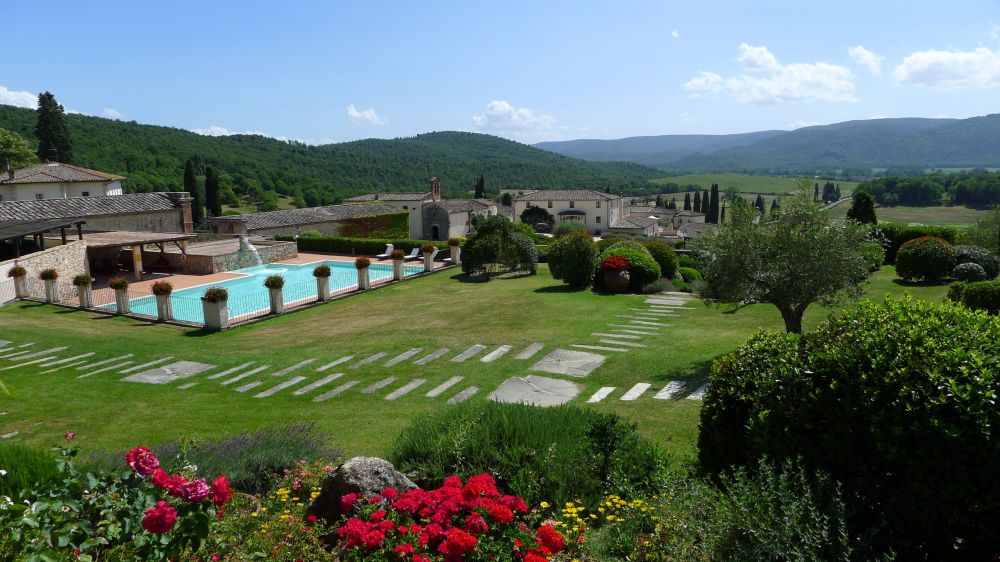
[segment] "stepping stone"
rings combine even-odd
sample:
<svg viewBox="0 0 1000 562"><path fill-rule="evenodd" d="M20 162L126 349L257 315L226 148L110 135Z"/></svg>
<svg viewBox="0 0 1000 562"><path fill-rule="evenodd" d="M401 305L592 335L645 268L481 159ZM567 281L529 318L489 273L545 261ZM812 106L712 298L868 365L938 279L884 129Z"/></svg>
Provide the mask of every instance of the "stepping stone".
<svg viewBox="0 0 1000 562"><path fill-rule="evenodd" d="M470 386L464 390L454 396L447 401L447 404L452 405L457 404L463 402L472 396L480 390L477 386Z"/></svg>
<svg viewBox="0 0 1000 562"><path fill-rule="evenodd" d="M229 385L250 376L267 369L271 366L267 365L263 365L256 368L236 376L220 383L222 385Z"/></svg>
<svg viewBox="0 0 1000 562"><path fill-rule="evenodd" d="M653 326L657 326L661 327L666 325L664 324L652 321L655 320L663 320L659 318L637 316L633 315L615 315L619 317L627 319L633 324L645 324Z"/></svg>
<svg viewBox="0 0 1000 562"><path fill-rule="evenodd" d="M642 339L641 336L633 335L628 335L609 333L592 333L592 337L616 338L623 339L633 339L638 340Z"/></svg>
<svg viewBox="0 0 1000 562"><path fill-rule="evenodd" d="M422 385L427 380L418 378L413 380L391 393L384 398L387 400L395 400L407 394L416 388Z"/></svg>
<svg viewBox="0 0 1000 562"><path fill-rule="evenodd" d="M43 371L38 374L46 374L61 370L67 368L74 367L81 364L86 363L86 360L83 360L56 367Z"/></svg>
<svg viewBox="0 0 1000 562"><path fill-rule="evenodd" d="M59 360L48 362L38 366L41 368L50 367L57 365L63 365L66 363L81 359L95 355L95 352L89 352L67 358ZM64 368L69 367L69 364L64 366L59 368ZM81 361L75 364L83 363L85 361Z"/></svg>
<svg viewBox="0 0 1000 562"><path fill-rule="evenodd" d="M333 397L349 389L358 384L361 381L350 381L312 399L316 402L321 402Z"/></svg>
<svg viewBox="0 0 1000 562"><path fill-rule="evenodd" d="M702 400L708 388L708 383L706 383L687 396L687 400Z"/></svg>
<svg viewBox="0 0 1000 562"><path fill-rule="evenodd" d="M263 384L263 381L255 381L250 383L246 384L235 389L237 392L244 393Z"/></svg>
<svg viewBox="0 0 1000 562"><path fill-rule="evenodd" d="M516 359L523 360L529 359L545 346L541 343L533 343L528 346L522 351L515 356Z"/></svg>
<svg viewBox="0 0 1000 562"><path fill-rule="evenodd" d="M597 351L603 351L626 352L630 350L628 349L603 346L583 344L573 344L571 347L582 349Z"/></svg>
<svg viewBox="0 0 1000 562"><path fill-rule="evenodd" d="M197 385L197 383L195 382L190 382L192 383L187 383L182 385L177 388L180 390L185 390L193 387Z"/></svg>
<svg viewBox="0 0 1000 562"><path fill-rule="evenodd" d="M16 354L20 356L18 360L32 359L45 356L55 354L68 348L63 346L61 347L56 347L41 351L32 353L29 352L27 355Z"/></svg>
<svg viewBox="0 0 1000 562"><path fill-rule="evenodd" d="M636 311L635 314L648 315L658 315L656 316L665 315L671 315L672 313L668 311L664 310L651 309L639 308L630 308L627 310Z"/></svg>
<svg viewBox="0 0 1000 562"><path fill-rule="evenodd" d="M2 349L9 345L8 344L12 343L11 341L7 340L0 340L0 349Z"/></svg>
<svg viewBox="0 0 1000 562"><path fill-rule="evenodd" d="M609 324L609 327L617 328L621 328L621 331L627 331L630 333L635 333L645 335L657 335L658 329L659 328L620 324Z"/></svg>
<svg viewBox="0 0 1000 562"><path fill-rule="evenodd" d="M395 365L408 359L418 354L422 351L422 348L412 348L391 359L385 363L385 367L390 367Z"/></svg>
<svg viewBox="0 0 1000 562"><path fill-rule="evenodd" d="M337 365L344 363L353 359L354 355L349 355L336 360L326 364L316 369L317 372L322 372L327 370Z"/></svg>
<svg viewBox="0 0 1000 562"><path fill-rule="evenodd" d="M425 396L430 397L436 397L438 396L456 384L462 381L464 377L458 376L453 376L443 383L431 390L427 392Z"/></svg>
<svg viewBox="0 0 1000 562"><path fill-rule="evenodd" d="M651 384L647 383L638 383L625 393L621 398L622 401L635 401L651 387Z"/></svg>
<svg viewBox="0 0 1000 562"><path fill-rule="evenodd" d="M682 306L689 303L690 299L685 300L681 299L650 298L645 301L645 304L650 305Z"/></svg>
<svg viewBox="0 0 1000 562"><path fill-rule="evenodd" d="M457 356L451 359L452 362L463 362L468 359L475 355L486 348L486 346L479 344L475 344L468 349Z"/></svg>
<svg viewBox="0 0 1000 562"><path fill-rule="evenodd" d="M292 395L303 395L329 383L341 377L344 373L337 373L328 375L316 381L302 387L294 391Z"/></svg>
<svg viewBox="0 0 1000 562"><path fill-rule="evenodd" d="M250 361L223 371L219 373L206 377L207 380L213 380L221 378L239 371L255 363L254 361Z"/></svg>
<svg viewBox="0 0 1000 562"><path fill-rule="evenodd" d="M646 344L631 342L620 341L608 339L602 339L598 342L605 344L621 346L640 348L644 348L648 347Z"/></svg>
<svg viewBox="0 0 1000 562"><path fill-rule="evenodd" d="M555 406L564 404L577 396L582 388L581 384L553 378L531 375L524 377L513 377L508 379L498 388L489 395L489 399L497 402L508 403L520 403L538 406Z"/></svg>
<svg viewBox="0 0 1000 562"><path fill-rule="evenodd" d="M491 352L485 356L481 358L481 362L488 363L492 362L501 357L511 350L513 346L507 345L501 345L495 350Z"/></svg>
<svg viewBox="0 0 1000 562"><path fill-rule="evenodd" d="M667 385L653 396L654 399L661 400L667 400L672 398L685 387L685 383L678 381L670 381Z"/></svg>
<svg viewBox="0 0 1000 562"><path fill-rule="evenodd" d="M12 350L21 349L35 345L33 343L28 343L13 347L6 348L1 351L8 352ZM5 358L27 352L23 351L19 352L8 353L5 355L0 355L0 358Z"/></svg>
<svg viewBox="0 0 1000 562"><path fill-rule="evenodd" d="M118 357L97 362L82 366L76 368L79 370L84 370L103 365L113 362L133 357L132 353L124 355Z"/></svg>
<svg viewBox="0 0 1000 562"><path fill-rule="evenodd" d="M141 370L141 369L150 367L164 363L173 359L173 356L168 357L152 361L147 363L141 364L131 368L120 371L120 374L125 374Z"/></svg>
<svg viewBox="0 0 1000 562"><path fill-rule="evenodd" d="M351 369L356 369L374 362L379 360L388 354L385 352L379 352L358 362L350 366Z"/></svg>
<svg viewBox="0 0 1000 562"><path fill-rule="evenodd" d="M134 364L134 361L129 360L106 367L103 367L86 374L80 375L76 378L85 378L104 372L128 366Z"/></svg>
<svg viewBox="0 0 1000 562"><path fill-rule="evenodd" d="M280 391L296 384L306 379L304 376L296 376L286 380L275 386L259 393L255 395L255 398L263 398L271 396Z"/></svg>
<svg viewBox="0 0 1000 562"><path fill-rule="evenodd" d="M0 358L8 359L12 359L29 353L32 351L30 350L23 350L19 352L15 352L0 356Z"/></svg>
<svg viewBox="0 0 1000 562"><path fill-rule="evenodd" d="M144 383L151 384L164 384L171 383L177 380L190 377L215 367L214 365L191 361L179 361L164 366L130 375L121 380L123 381Z"/></svg>
<svg viewBox="0 0 1000 562"><path fill-rule="evenodd" d="M283 376L301 368L318 360L314 358L310 359L307 359L293 365L280 370L275 372L270 375L276 377Z"/></svg>
<svg viewBox="0 0 1000 562"><path fill-rule="evenodd" d="M8 439L13 437L17 435L19 431L11 431L13 432L3 433L5 434L0 434L0 438L4 439Z"/></svg>
<svg viewBox="0 0 1000 562"><path fill-rule="evenodd" d="M0 370L9 370L31 365L51 361L54 357L46 356L42 356L44 357L37 358L21 363L0 368Z"/></svg>
<svg viewBox="0 0 1000 562"><path fill-rule="evenodd" d="M450 350L447 348L441 348L430 354L414 362L415 365L424 365L433 361L448 353Z"/></svg>
<svg viewBox="0 0 1000 562"><path fill-rule="evenodd" d="M633 324L653 326L662 327L667 326L667 324L637 319L633 319L630 323Z"/></svg>
<svg viewBox="0 0 1000 562"><path fill-rule="evenodd" d="M364 394L371 394L391 384L397 380L397 377L393 376L390 376L375 383L367 387L361 391Z"/></svg>
<svg viewBox="0 0 1000 562"><path fill-rule="evenodd" d="M606 358L604 355L579 351L556 349L532 366L529 370L579 377L583 377L602 365Z"/></svg>
<svg viewBox="0 0 1000 562"><path fill-rule="evenodd" d="M589 403L598 403L600 402L614 391L616 387L602 387L591 396L587 401Z"/></svg>

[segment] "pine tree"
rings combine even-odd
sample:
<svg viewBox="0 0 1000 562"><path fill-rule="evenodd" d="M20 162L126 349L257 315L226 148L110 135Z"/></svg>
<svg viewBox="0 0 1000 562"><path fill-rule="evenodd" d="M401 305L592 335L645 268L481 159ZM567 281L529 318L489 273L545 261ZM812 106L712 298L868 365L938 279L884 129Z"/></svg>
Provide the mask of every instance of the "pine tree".
<svg viewBox="0 0 1000 562"><path fill-rule="evenodd" d="M208 213L208 216L212 217L221 216L222 212L221 208L219 180L213 168L207 167L205 173L205 200Z"/></svg>
<svg viewBox="0 0 1000 562"><path fill-rule="evenodd" d="M851 206L847 213L847 218L863 224L877 224L877 218L875 210L875 202L871 195L863 191L856 191L853 195L853 201Z"/></svg>
<svg viewBox="0 0 1000 562"><path fill-rule="evenodd" d="M693 209L696 212L701 212L701 200L702 200L700 191L696 191L694 196Z"/></svg>
<svg viewBox="0 0 1000 562"><path fill-rule="evenodd" d="M708 217L708 222L715 224L719 224L719 215L720 211L719 202L719 189L718 184L712 184L711 188L711 192Z"/></svg>
<svg viewBox="0 0 1000 562"><path fill-rule="evenodd" d="M684 210L687 211L691 211L692 209L692 205L690 193L685 193L684 204Z"/></svg>
<svg viewBox="0 0 1000 562"><path fill-rule="evenodd" d="M762 196L759 193L755 202L755 206L761 216L765 213L765 204Z"/></svg>
<svg viewBox="0 0 1000 562"><path fill-rule="evenodd" d="M64 163L69 163L73 162L72 137L64 119L65 113L63 106L59 104L51 93L47 91L38 96L37 119L35 130L35 135L39 142L38 157L43 162L49 160Z"/></svg>
<svg viewBox="0 0 1000 562"><path fill-rule="evenodd" d="M204 188L198 185L193 160L189 159L185 162L184 175L184 190L189 193L192 198L192 219L196 227L200 225L204 219L205 195Z"/></svg>
<svg viewBox="0 0 1000 562"><path fill-rule="evenodd" d="M477 181L475 187L475 195L474 195L476 199L481 199L485 198L485 182L484 177L482 174Z"/></svg>

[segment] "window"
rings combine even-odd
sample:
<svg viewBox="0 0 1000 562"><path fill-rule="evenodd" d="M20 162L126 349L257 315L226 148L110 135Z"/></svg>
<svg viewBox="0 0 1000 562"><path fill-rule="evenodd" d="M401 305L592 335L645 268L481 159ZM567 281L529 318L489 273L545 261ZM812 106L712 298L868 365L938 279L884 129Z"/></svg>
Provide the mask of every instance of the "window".
<svg viewBox="0 0 1000 562"><path fill-rule="evenodd" d="M43 194L41 193L36 193L35 195L35 199L38 200L42 200L43 198Z"/></svg>
<svg viewBox="0 0 1000 562"><path fill-rule="evenodd" d="M551 200L547 202L547 206L548 208L552 208L553 207L553 203Z"/></svg>
<svg viewBox="0 0 1000 562"><path fill-rule="evenodd" d="M403 204L403 208L404 210L408 210L408 206L404 205Z"/></svg>
<svg viewBox="0 0 1000 562"><path fill-rule="evenodd" d="M596 216L596 223L599 224L601 223L601 218L600 216Z"/></svg>
<svg viewBox="0 0 1000 562"><path fill-rule="evenodd" d="M89 196L89 192L87 191L83 191L82 194L83 197L87 197Z"/></svg>
<svg viewBox="0 0 1000 562"><path fill-rule="evenodd" d="M599 200L597 201L596 202L596 208L601 208L601 201Z"/></svg>
<svg viewBox="0 0 1000 562"><path fill-rule="evenodd" d="M575 201L570 201L569 203L569 207L571 208L575 208Z"/></svg>

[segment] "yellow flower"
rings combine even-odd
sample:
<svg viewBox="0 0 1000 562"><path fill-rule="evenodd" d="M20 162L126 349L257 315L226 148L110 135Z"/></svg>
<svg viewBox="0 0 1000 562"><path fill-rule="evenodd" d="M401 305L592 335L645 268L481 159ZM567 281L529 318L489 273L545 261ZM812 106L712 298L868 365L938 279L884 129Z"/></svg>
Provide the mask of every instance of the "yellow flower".
<svg viewBox="0 0 1000 562"><path fill-rule="evenodd" d="M548 502L544 501L543 501L539 504L542 509L546 509L550 507L550 505Z"/></svg>

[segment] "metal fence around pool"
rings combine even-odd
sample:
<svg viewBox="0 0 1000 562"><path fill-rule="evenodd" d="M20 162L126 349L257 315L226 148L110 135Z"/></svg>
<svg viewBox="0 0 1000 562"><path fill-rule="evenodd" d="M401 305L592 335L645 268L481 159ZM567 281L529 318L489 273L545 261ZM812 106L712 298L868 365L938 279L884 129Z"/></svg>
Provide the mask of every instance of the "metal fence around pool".
<svg viewBox="0 0 1000 562"><path fill-rule="evenodd" d="M229 321L230 325L248 321L255 318L266 316L270 314L270 302L269 291L266 290L238 296L230 297L227 303L229 314Z"/></svg>

